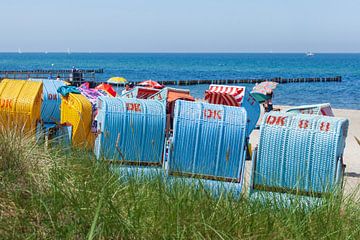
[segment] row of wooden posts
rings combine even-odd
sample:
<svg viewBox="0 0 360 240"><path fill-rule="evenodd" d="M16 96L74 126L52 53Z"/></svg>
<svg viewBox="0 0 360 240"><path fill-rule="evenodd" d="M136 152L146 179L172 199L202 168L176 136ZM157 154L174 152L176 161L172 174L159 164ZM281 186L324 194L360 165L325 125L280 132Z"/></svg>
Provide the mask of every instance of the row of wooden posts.
<svg viewBox="0 0 360 240"><path fill-rule="evenodd" d="M343 81L341 76L337 76L335 77L330 77L296 78L283 78L279 77L266 79L228 79L206 80L158 80L159 83L165 85L186 85L209 84L236 84L240 83L247 84L254 84L259 83L265 81L271 81L279 83L298 83L321 82L339 82Z"/></svg>
<svg viewBox="0 0 360 240"><path fill-rule="evenodd" d="M57 75L62 79L67 79L72 80L73 84L80 84L86 81L91 83L91 85L97 85L100 81L96 81L96 74L100 74L104 73L104 69L72 69L70 70L24 70L4 71L0 71L0 80L3 78L23 79L32 78L47 78L51 74L54 79ZM265 81L271 81L279 83L300 83L323 82L342 82L342 76L336 76L334 77L318 77L296 78L287 78L277 77L273 78L253 79L205 79L183 80L154 80L161 84L166 85L187 85L210 84L254 84L259 83ZM70 75L73 76L72 79L68 79Z"/></svg>

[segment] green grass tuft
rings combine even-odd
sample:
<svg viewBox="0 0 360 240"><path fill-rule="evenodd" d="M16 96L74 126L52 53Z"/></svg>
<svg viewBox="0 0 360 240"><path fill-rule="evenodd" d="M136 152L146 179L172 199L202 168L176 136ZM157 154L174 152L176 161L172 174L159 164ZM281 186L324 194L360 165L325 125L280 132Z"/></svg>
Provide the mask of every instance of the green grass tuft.
<svg viewBox="0 0 360 240"><path fill-rule="evenodd" d="M250 201L247 197L235 198L230 195L221 195L216 198L202 188L187 184L180 180L168 185L161 176L142 178L120 176L111 172L105 163L97 163L91 154L83 151L64 152L56 149L45 151L43 146L37 145L31 137L2 134L0 138L1 142L0 161L0 235L2 239L147 239L360 239L360 205L353 195L345 198L331 197L318 207L310 209L294 204L287 208L279 207L268 202Z"/></svg>

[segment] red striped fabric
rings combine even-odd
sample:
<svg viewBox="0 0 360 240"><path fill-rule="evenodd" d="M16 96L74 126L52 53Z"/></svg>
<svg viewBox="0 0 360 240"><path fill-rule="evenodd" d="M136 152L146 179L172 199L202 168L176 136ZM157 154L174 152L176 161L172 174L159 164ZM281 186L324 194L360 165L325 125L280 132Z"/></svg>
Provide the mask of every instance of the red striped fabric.
<svg viewBox="0 0 360 240"><path fill-rule="evenodd" d="M209 90L205 90L205 100L210 103L217 104L232 106L241 106L241 103L243 99L245 91L244 87L229 86L219 85L210 85Z"/></svg>

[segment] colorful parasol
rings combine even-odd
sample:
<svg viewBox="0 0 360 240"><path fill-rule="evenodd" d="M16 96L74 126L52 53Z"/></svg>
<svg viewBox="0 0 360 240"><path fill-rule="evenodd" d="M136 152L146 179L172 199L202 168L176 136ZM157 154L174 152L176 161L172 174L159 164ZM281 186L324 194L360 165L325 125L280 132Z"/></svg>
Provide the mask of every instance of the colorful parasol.
<svg viewBox="0 0 360 240"><path fill-rule="evenodd" d="M162 85L155 81L151 80L148 80L141 82L136 85L146 87L160 89L164 88L164 85Z"/></svg>
<svg viewBox="0 0 360 240"><path fill-rule="evenodd" d="M127 83L127 80L123 77L113 77L107 80L108 83L118 84L122 84Z"/></svg>
<svg viewBox="0 0 360 240"><path fill-rule="evenodd" d="M270 81L265 81L255 85L252 91L253 92L265 94L265 95L270 94L275 90L278 84L278 83Z"/></svg>
<svg viewBox="0 0 360 240"><path fill-rule="evenodd" d="M274 91L279 83L269 81L265 81L258 84L256 84L253 89L251 93L252 96L260 103L272 98L273 89Z"/></svg>

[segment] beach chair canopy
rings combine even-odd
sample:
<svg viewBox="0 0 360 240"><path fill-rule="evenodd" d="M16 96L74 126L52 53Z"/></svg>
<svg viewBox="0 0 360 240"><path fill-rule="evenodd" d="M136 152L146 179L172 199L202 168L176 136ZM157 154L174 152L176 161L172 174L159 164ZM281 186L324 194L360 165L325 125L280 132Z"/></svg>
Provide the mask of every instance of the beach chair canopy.
<svg viewBox="0 0 360 240"><path fill-rule="evenodd" d="M156 93L150 97L148 98L162 101L173 102L177 100L180 100L195 101L195 99L194 97L190 95L190 90L184 89L182 89L172 88L167 87Z"/></svg>
<svg viewBox="0 0 360 240"><path fill-rule="evenodd" d="M64 81L45 79L28 79L31 81L39 81L43 83L43 101L41 109L41 119L45 124L54 123L59 123L60 121L60 113L61 97L59 93L58 94L57 89L65 85Z"/></svg>
<svg viewBox="0 0 360 240"><path fill-rule="evenodd" d="M153 95L159 92L161 90L153 88L139 87L134 87L134 88L122 95L121 97L131 98L146 99L147 99Z"/></svg>
<svg viewBox="0 0 360 240"><path fill-rule="evenodd" d="M191 177L229 182L241 183L243 177L243 173L245 158L245 141L247 118L245 108L211 104L178 100L175 105L174 128L173 139L171 143L168 164L168 174L176 176Z"/></svg>
<svg viewBox="0 0 360 240"><path fill-rule="evenodd" d="M295 107L293 107L285 111L287 112L296 113L307 114L311 114L327 116L334 116L330 103L326 103L322 104L310 105L306 105Z"/></svg>
<svg viewBox="0 0 360 240"><path fill-rule="evenodd" d="M245 87L239 86L215 85L210 85L208 90L205 91L205 99L208 103L239 107L244 107L247 112L248 121L247 128L247 136L249 136L255 127L260 115L260 107L257 101L253 97L246 89Z"/></svg>
<svg viewBox="0 0 360 240"><path fill-rule="evenodd" d="M165 140L165 130L166 116L164 103L156 100L147 100L131 98L121 98L99 97L99 112L96 118L98 129L98 134L95 145L95 154L98 159L102 157L108 160L112 160L126 164L147 165L162 165L162 156Z"/></svg>
<svg viewBox="0 0 360 240"><path fill-rule="evenodd" d="M37 82L24 80L15 80L5 79L0 82L0 121L1 125L8 127L13 127L24 128L25 131L35 130L36 126L40 119L42 100L41 98L43 89L43 85L41 82Z"/></svg>
<svg viewBox="0 0 360 240"><path fill-rule="evenodd" d="M237 107L241 106L241 104L245 95L245 87L236 86L216 85L210 85L209 89L205 91L205 100L210 103L215 104L220 104L230 106L237 106Z"/></svg>
<svg viewBox="0 0 360 240"><path fill-rule="evenodd" d="M260 137L256 158L253 162L253 171L251 180L250 191L251 194L264 193L291 193L319 197L331 192L338 187L341 182L343 169L342 158L348 126L348 120L331 117L311 115L274 112L270 112L265 115L261 124Z"/></svg>

